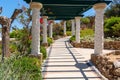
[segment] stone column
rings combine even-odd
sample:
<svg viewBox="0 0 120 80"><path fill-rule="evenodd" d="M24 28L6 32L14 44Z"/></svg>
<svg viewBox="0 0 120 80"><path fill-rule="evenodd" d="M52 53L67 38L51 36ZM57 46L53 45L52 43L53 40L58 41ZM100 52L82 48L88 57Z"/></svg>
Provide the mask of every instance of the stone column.
<svg viewBox="0 0 120 80"><path fill-rule="evenodd" d="M47 46L47 42L48 44L47 39L47 19L48 17L47 16L43 16L43 45L46 46Z"/></svg>
<svg viewBox="0 0 120 80"><path fill-rule="evenodd" d="M49 37L52 38L53 38L52 33L53 35L53 29L52 29L53 27L53 23L51 21L49 28Z"/></svg>
<svg viewBox="0 0 120 80"><path fill-rule="evenodd" d="M75 17L76 25L76 42L79 43L80 43L80 17Z"/></svg>
<svg viewBox="0 0 120 80"><path fill-rule="evenodd" d="M96 12L95 23L95 33L94 46L94 53L97 54L102 54L103 53L102 50L103 52L104 40L104 33L103 29L104 19L104 10L106 6L106 4L104 3L100 3L96 4L92 7L94 8Z"/></svg>
<svg viewBox="0 0 120 80"><path fill-rule="evenodd" d="M41 54L40 51L40 24L39 20L40 16L40 9L42 8L42 4L37 2L32 2L31 1L30 6L32 10L32 47L31 45L32 48L31 53L32 55L36 55Z"/></svg>
<svg viewBox="0 0 120 80"><path fill-rule="evenodd" d="M66 21L64 21L64 36L66 36Z"/></svg>
<svg viewBox="0 0 120 80"><path fill-rule="evenodd" d="M72 30L71 28L72 32L72 36L76 35L75 34L75 20L71 20L72 24Z"/></svg>

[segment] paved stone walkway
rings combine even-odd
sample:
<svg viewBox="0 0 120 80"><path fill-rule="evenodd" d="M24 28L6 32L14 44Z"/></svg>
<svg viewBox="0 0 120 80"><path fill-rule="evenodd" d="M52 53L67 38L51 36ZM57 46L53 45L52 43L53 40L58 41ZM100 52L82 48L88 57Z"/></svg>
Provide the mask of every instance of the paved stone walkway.
<svg viewBox="0 0 120 80"><path fill-rule="evenodd" d="M69 39L69 37L64 37L66 38L62 38L55 41L51 47L47 49L49 57L48 58L45 62L42 68L43 69L42 73L43 71L43 80L103 80L103 78L98 74L97 73L95 69L94 70L93 65L91 65L89 61L91 52L93 52L93 50L92 49L88 49L74 48L70 45L68 41ZM86 53L84 55L84 52L88 52Z"/></svg>

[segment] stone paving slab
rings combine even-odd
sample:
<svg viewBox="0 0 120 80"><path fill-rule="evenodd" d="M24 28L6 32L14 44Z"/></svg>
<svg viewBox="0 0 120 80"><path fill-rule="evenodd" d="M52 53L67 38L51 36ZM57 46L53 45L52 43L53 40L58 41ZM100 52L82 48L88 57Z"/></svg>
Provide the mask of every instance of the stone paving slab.
<svg viewBox="0 0 120 80"><path fill-rule="evenodd" d="M94 65L90 65L89 62L90 56L92 52L93 54L93 50L92 49L88 49L74 48L70 45L68 41L69 39L69 37L64 37L66 38L62 38L55 41L52 46L47 49L47 51L49 56L47 60L45 62L42 68L43 69L42 74L43 72L43 80L103 80L101 76L97 74L97 72L91 67Z"/></svg>

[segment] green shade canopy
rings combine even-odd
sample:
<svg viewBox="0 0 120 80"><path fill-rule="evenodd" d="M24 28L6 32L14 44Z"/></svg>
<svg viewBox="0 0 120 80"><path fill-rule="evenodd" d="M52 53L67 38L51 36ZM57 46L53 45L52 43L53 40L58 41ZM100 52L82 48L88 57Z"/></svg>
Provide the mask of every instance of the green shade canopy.
<svg viewBox="0 0 120 80"><path fill-rule="evenodd" d="M108 4L112 1L110 0L105 1L107 0L32 0L32 2L39 2L43 4L43 8L41 10L41 16L48 16L48 19L61 20L61 19L63 20L67 20L72 19L77 16L82 16L82 13L86 11L91 8L92 8L93 5L97 3L101 3L103 2L107 4ZM28 3L30 3L31 0L23 0L26 1Z"/></svg>

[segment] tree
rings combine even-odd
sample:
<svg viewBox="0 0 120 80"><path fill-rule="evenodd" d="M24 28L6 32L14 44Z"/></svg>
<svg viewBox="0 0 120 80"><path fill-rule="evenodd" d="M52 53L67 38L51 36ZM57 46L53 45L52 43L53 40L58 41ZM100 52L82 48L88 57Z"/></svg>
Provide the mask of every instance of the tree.
<svg viewBox="0 0 120 80"><path fill-rule="evenodd" d="M3 60L4 56L8 57L10 55L9 52L9 32L11 23L11 19L1 16L0 17L0 23L2 26L2 58Z"/></svg>
<svg viewBox="0 0 120 80"><path fill-rule="evenodd" d="M23 7L24 10L23 13L18 16L17 19L20 23L22 23L23 26L27 28L30 28L32 26L29 26L32 19L31 10L31 9Z"/></svg>
<svg viewBox="0 0 120 80"><path fill-rule="evenodd" d="M71 20L67 20L66 23L66 27L67 31L71 31L71 27L72 23L71 25Z"/></svg>
<svg viewBox="0 0 120 80"><path fill-rule="evenodd" d="M0 15L2 12L2 7L0 7Z"/></svg>
<svg viewBox="0 0 120 80"><path fill-rule="evenodd" d="M11 25L18 15L18 14L22 12L22 10L20 9L15 9L15 10L12 16L10 17L12 18L3 17L5 16L0 16L0 23L2 26L2 60L4 60L4 56L7 57L11 56L10 55L9 48L9 37L10 27Z"/></svg>
<svg viewBox="0 0 120 80"><path fill-rule="evenodd" d="M120 0L112 0L112 4L120 4Z"/></svg>
<svg viewBox="0 0 120 80"><path fill-rule="evenodd" d="M30 24L32 19L31 10L32 9L26 8L24 6L24 10L23 13L18 16L17 19L18 22L22 23L23 27L23 29L19 30L17 28L18 33L19 31L20 36L17 37L18 43L17 42L18 46L17 44L18 48L18 51L22 53L20 54L26 54L30 53L31 49L30 47L31 43L31 37L32 39L31 34L31 25Z"/></svg>
<svg viewBox="0 0 120 80"><path fill-rule="evenodd" d="M109 18L110 17L120 17L120 4L113 4L115 5L111 5L109 9L108 7L105 13L105 16Z"/></svg>
<svg viewBox="0 0 120 80"><path fill-rule="evenodd" d="M112 37L112 36L116 37L120 37L120 17L112 17L110 18L105 20L105 24L103 25L105 25L104 30L105 33L105 37Z"/></svg>
<svg viewBox="0 0 120 80"><path fill-rule="evenodd" d="M62 26L63 22L59 23L54 23L53 28L53 36L56 37L56 35L63 35L63 27Z"/></svg>
<svg viewBox="0 0 120 80"><path fill-rule="evenodd" d="M92 16L88 17L90 20L90 24L89 22L88 27L93 28L94 28L95 18L95 16Z"/></svg>
<svg viewBox="0 0 120 80"><path fill-rule="evenodd" d="M82 28L86 28L88 24L89 22L90 24L90 19L86 17L87 18L81 18L81 20Z"/></svg>

